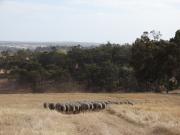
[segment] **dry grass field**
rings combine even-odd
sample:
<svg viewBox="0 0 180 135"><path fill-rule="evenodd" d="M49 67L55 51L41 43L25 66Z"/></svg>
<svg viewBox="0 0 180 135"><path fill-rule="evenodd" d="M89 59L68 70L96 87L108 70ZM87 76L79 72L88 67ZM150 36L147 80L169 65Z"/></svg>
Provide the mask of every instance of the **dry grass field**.
<svg viewBox="0 0 180 135"><path fill-rule="evenodd" d="M85 94L77 93L75 94L24 94L4 95L0 95L0 135L180 135L180 95L170 94L169 95L163 94ZM114 105L110 106L105 110L98 112L90 112L73 115L66 115L53 111L47 110L43 108L43 102L60 102L65 101L88 100L120 100L122 99L127 99L135 103L133 106L127 105Z"/></svg>

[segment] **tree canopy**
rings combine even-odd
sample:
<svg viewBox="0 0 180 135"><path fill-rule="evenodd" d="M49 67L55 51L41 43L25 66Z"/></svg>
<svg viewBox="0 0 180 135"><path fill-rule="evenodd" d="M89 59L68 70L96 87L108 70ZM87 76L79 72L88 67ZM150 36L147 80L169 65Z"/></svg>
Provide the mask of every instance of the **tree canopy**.
<svg viewBox="0 0 180 135"><path fill-rule="evenodd" d="M84 85L86 89L95 92L130 91L151 91L160 92L162 87L168 91L179 87L180 81L180 29L175 34L175 36L168 41L161 39L161 33L156 31L144 32L141 37L136 39L136 40L132 45L128 44L123 45L107 43L96 47L83 47L79 45L72 47L66 53L55 48L55 46L50 52L42 51L20 50L15 53L11 54L7 51L1 52L0 65L1 69L5 70L5 77L15 80L20 84L27 84L36 92L40 92L48 85L55 86L58 84L66 82L73 82Z"/></svg>

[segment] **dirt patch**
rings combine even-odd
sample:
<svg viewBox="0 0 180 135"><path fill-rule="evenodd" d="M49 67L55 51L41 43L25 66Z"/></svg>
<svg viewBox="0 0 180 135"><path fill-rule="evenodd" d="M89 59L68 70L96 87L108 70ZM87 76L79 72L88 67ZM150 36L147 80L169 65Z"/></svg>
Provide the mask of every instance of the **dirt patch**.
<svg viewBox="0 0 180 135"><path fill-rule="evenodd" d="M164 127L158 127L154 128L152 132L149 134L154 135L180 135L180 133L177 132L179 131L173 131L173 129L171 129L171 130Z"/></svg>

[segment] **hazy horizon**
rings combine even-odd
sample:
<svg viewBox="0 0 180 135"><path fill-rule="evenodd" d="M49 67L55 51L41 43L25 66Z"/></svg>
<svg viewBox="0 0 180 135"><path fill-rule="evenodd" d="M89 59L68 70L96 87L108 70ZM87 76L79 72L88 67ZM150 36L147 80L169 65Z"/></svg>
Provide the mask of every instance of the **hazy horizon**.
<svg viewBox="0 0 180 135"><path fill-rule="evenodd" d="M180 9L178 6L180 2L179 0L153 0L149 1L141 0L72 0L60 0L62 1L54 0L30 0L32 1L24 0L0 0L0 41L11 41L34 42L83 42L104 43L108 41L121 44L126 43L131 43L145 31L149 31L154 30L161 31L163 39L167 40L174 36L175 31L179 29L180 18L178 16L180 13Z"/></svg>

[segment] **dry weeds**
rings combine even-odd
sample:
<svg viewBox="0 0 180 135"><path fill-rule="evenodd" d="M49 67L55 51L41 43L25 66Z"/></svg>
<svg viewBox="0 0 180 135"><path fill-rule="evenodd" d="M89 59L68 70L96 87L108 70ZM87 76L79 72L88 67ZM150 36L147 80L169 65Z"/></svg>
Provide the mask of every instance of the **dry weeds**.
<svg viewBox="0 0 180 135"><path fill-rule="evenodd" d="M21 94L9 95L0 95L0 135L180 135L180 95L153 94L83 94L77 93L75 94L37 94L35 95L31 94L27 94L19 95ZM106 110L99 112L84 113L76 115L64 115L60 113L53 111L47 110L43 108L43 102L55 102L81 100L89 100L113 100L128 99L134 102L136 104L132 106L126 105L115 105L111 106Z"/></svg>

